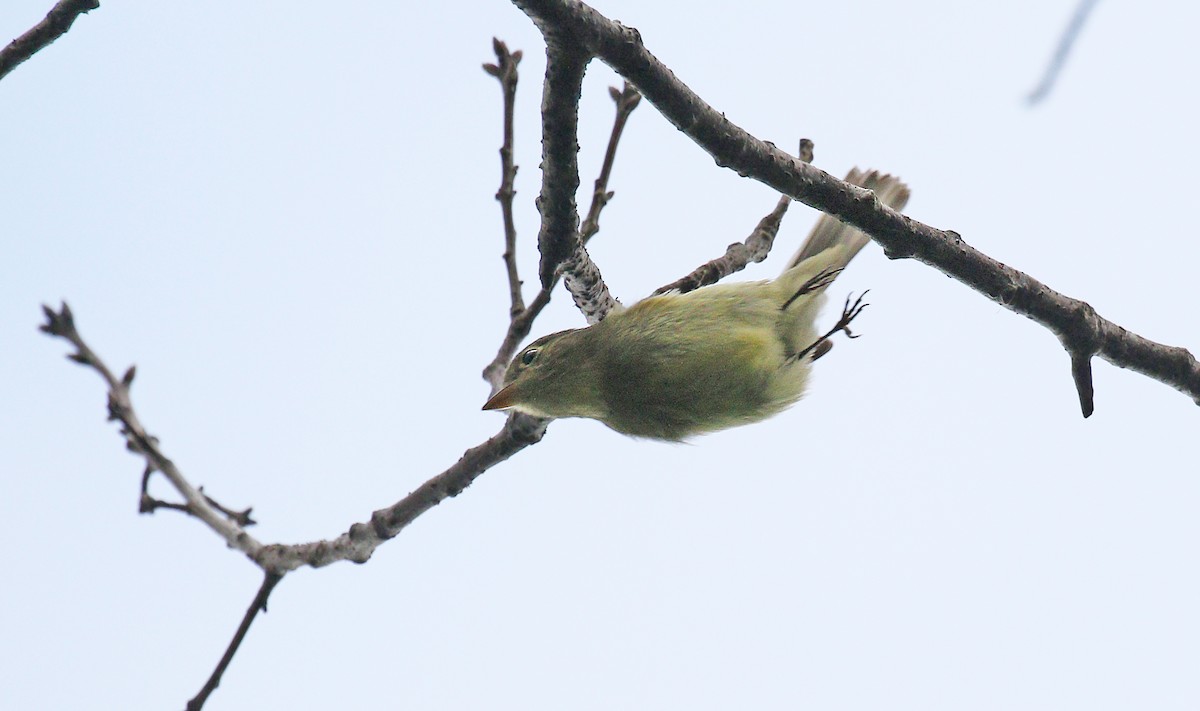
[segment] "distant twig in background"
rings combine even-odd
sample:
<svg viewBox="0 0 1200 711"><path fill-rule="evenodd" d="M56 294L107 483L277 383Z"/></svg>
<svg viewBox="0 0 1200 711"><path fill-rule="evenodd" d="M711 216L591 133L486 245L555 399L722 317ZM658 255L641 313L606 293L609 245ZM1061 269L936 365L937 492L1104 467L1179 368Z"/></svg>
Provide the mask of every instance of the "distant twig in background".
<svg viewBox="0 0 1200 711"><path fill-rule="evenodd" d="M9 43L0 53L0 78L4 77L20 64L67 32L78 17L91 10L99 8L99 0L60 0L49 12L45 18L31 29Z"/></svg>
<svg viewBox="0 0 1200 711"><path fill-rule="evenodd" d="M1069 56L1074 43L1081 32L1091 11L1099 0L1081 0L1063 33L1039 84L1026 98L1027 104L1031 106L1037 105L1048 96Z"/></svg>

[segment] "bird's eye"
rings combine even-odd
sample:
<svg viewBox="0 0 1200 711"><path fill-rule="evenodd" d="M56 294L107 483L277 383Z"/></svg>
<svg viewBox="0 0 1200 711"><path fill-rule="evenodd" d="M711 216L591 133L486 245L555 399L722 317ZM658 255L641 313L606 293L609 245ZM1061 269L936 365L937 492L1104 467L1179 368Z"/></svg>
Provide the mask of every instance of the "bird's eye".
<svg viewBox="0 0 1200 711"><path fill-rule="evenodd" d="M529 349L522 354L520 359L522 364L528 366L537 358L538 353L538 349Z"/></svg>

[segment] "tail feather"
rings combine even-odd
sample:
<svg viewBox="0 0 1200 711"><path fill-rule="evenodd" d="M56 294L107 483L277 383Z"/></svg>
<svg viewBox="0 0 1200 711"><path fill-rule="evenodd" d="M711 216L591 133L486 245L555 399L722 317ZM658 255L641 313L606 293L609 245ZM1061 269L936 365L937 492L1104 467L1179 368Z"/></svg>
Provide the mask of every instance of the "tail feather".
<svg viewBox="0 0 1200 711"><path fill-rule="evenodd" d="M866 234L828 214L823 214L799 250L786 264L785 272L803 261L839 244L845 248L833 268L840 269L845 267L851 260L870 240ZM899 178L873 170L868 172L853 167L845 178L847 182L872 190L883 203L896 210L902 210L910 197L910 190Z"/></svg>

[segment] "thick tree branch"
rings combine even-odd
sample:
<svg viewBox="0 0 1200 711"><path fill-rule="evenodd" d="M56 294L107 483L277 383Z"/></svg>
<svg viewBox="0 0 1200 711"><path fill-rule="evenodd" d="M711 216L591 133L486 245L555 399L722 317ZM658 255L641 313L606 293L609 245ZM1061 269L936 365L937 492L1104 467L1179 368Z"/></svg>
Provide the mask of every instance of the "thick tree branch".
<svg viewBox="0 0 1200 711"><path fill-rule="evenodd" d="M594 183L593 195L588 214L580 228L580 237L585 244L600 230L599 219L602 210L612 198L614 194L607 187L615 159L616 149L629 117L640 102L641 96L630 83L625 82L623 89L619 90L615 87L609 87L610 95L616 106L616 115L600 173Z"/></svg>
<svg viewBox="0 0 1200 711"><path fill-rule="evenodd" d="M60 0L49 12L43 20L19 37L11 41L0 53L0 80L17 66L22 63L66 33L80 15L100 7L98 0Z"/></svg>
<svg viewBox="0 0 1200 711"><path fill-rule="evenodd" d="M590 58L569 36L546 32L547 62L542 108L543 136L543 185L537 204L542 216L539 244L541 254L539 277L543 287L550 287L560 273L574 301L589 323L596 323L617 305L604 283L598 268L590 258L579 232L579 216L574 198L580 183L578 168L578 106L584 72Z"/></svg>
<svg viewBox="0 0 1200 711"><path fill-rule="evenodd" d="M1152 342L1100 317L1090 305L1057 292L1037 280L972 248L956 232L930 227L886 207L868 191L858 188L800 161L741 129L697 96L645 48L637 31L612 21L577 0L513 0L544 31L570 38L630 81L672 123L714 157L718 163L863 230L881 245L889 258L912 258L934 267L1015 312L1042 324L1058 336L1072 359L1076 383L1084 383L1088 360L1095 354L1120 367L1131 369L1176 388L1200 403L1200 365L1186 349ZM1086 393L1080 392L1083 413L1090 415Z"/></svg>

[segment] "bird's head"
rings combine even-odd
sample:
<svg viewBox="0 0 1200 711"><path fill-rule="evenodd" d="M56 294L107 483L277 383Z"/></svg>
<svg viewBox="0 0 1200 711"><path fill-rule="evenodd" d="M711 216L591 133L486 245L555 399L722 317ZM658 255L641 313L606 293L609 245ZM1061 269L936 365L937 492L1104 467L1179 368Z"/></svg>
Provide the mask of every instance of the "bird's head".
<svg viewBox="0 0 1200 711"><path fill-rule="evenodd" d="M484 410L514 410L538 417L585 417L602 418L606 412L598 385L599 378L589 346L588 329L573 329L544 336L523 349L511 361L506 371L502 386L483 406Z"/></svg>

